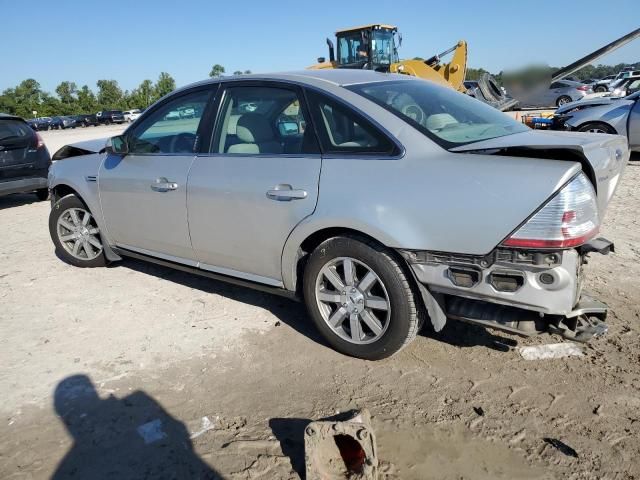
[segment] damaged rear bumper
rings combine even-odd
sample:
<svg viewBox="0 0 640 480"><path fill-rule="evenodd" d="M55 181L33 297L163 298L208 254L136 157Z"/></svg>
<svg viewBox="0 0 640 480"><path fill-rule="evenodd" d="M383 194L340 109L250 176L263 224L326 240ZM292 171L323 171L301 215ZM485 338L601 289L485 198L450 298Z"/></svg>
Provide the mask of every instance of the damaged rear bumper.
<svg viewBox="0 0 640 480"><path fill-rule="evenodd" d="M492 328L496 328L523 335L531 335L555 328L557 332L574 338L582 327L592 333L582 335L578 340L603 333L607 329L601 326L594 327L595 320L586 325L580 320L586 318L605 320L607 306L588 297L582 297L582 268L588 254L594 252L606 254L613 250L613 244L604 238L594 239L578 248L565 250L539 250L498 248L484 256L452 254L448 253L404 250L400 252L411 267L416 279L421 285L423 295L439 297L441 306L447 317L468 321ZM436 325L437 330L443 326L443 321Z"/></svg>

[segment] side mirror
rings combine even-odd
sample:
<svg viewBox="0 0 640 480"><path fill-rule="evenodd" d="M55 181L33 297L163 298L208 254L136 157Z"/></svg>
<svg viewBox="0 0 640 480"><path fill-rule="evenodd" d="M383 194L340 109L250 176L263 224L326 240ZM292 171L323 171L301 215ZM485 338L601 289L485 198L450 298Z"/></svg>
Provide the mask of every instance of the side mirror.
<svg viewBox="0 0 640 480"><path fill-rule="evenodd" d="M284 122L279 122L278 126L281 136L287 136L298 135L300 132L300 128L297 122L286 121Z"/></svg>
<svg viewBox="0 0 640 480"><path fill-rule="evenodd" d="M108 139L104 149L109 153L112 153L120 155L126 155L128 152L128 146L126 138L123 134L118 136L115 136Z"/></svg>
<svg viewBox="0 0 640 480"><path fill-rule="evenodd" d="M318 57L317 60L318 63L324 63L326 61L325 57Z"/></svg>

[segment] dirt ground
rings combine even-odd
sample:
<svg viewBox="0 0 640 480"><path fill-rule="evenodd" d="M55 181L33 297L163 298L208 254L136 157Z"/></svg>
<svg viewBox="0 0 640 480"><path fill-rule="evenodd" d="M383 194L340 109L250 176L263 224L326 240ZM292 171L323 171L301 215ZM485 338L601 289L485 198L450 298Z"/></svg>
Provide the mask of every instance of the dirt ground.
<svg viewBox="0 0 640 480"><path fill-rule="evenodd" d="M16 195L0 199L0 479L78 478L160 478L295 479L304 476L303 430L309 421L364 406L372 412L384 479L512 479L517 478L640 479L640 188L640 157L636 157L628 166L601 233L615 243L616 254L593 257L586 269L586 288L611 306L609 334L585 348L585 356L527 362L518 353L517 346L556 343L561 339L546 335L527 340L450 321L442 333L424 332L406 350L383 362L366 362L339 355L324 344L308 321L302 304L131 260L101 269L76 269L57 259L47 230L48 202L38 202L34 195ZM71 132L47 132L44 136L52 151L73 138L116 134L119 129L100 128Z"/></svg>

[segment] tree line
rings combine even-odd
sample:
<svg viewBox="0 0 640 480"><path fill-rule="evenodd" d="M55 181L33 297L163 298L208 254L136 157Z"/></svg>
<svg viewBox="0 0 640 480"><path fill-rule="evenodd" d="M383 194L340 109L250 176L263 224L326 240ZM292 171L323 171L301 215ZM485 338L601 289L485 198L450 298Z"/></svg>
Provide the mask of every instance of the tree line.
<svg viewBox="0 0 640 480"><path fill-rule="evenodd" d="M143 80L138 87L131 90L123 90L114 79L101 79L96 82L97 89L95 93L87 84L80 87L73 81L63 81L55 89L55 94L44 91L38 81L31 78L24 80L17 86L5 89L0 96L0 112L7 113L27 118L33 117L33 111L37 111L37 116L70 115L92 113L103 110L120 109L145 108L176 88L176 82L168 72L161 72L155 83L149 79ZM579 80L594 78L598 79L615 74L627 67L640 69L640 62L633 64L622 63L615 65L588 65L572 75ZM467 68L466 80L478 80L483 73L490 73L482 68ZM209 74L210 77L225 76L225 67L219 64L214 64ZM251 74L250 70L235 70L234 75ZM502 71L493 76L500 82ZM559 68L549 67L551 74Z"/></svg>
<svg viewBox="0 0 640 480"><path fill-rule="evenodd" d="M176 83L173 77L167 72L161 72L155 82L149 79L145 79L135 88L131 90L123 90L115 79L101 79L96 82L97 90L93 90L87 85L78 86L74 81L63 81L55 89L55 94L43 90L40 84L36 79L30 78L22 81L17 86L5 89L0 96L0 112L19 116L25 118L32 118L35 110L38 117L62 115L92 114L102 110L126 110L136 108L146 108L157 100L175 89ZM212 67L209 77L218 77L225 75L225 68L221 65L217 64ZM241 71L237 70L233 75L250 74L250 70Z"/></svg>

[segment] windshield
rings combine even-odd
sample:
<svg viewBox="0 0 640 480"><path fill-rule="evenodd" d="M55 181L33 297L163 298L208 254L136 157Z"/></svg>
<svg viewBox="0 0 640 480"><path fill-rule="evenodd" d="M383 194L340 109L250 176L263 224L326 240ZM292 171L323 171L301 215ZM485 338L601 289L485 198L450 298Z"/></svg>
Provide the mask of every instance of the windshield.
<svg viewBox="0 0 640 480"><path fill-rule="evenodd" d="M372 63L377 64L390 65L397 62L397 53L394 42L394 35L392 31L379 30L373 31L372 46Z"/></svg>
<svg viewBox="0 0 640 480"><path fill-rule="evenodd" d="M347 88L379 104L415 127L444 148L450 148L479 141L513 134L529 130L528 127L496 109L466 95L430 82L419 80L403 80L354 85Z"/></svg>

